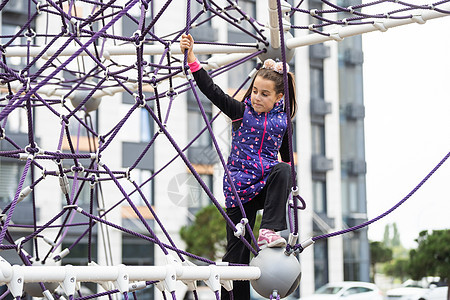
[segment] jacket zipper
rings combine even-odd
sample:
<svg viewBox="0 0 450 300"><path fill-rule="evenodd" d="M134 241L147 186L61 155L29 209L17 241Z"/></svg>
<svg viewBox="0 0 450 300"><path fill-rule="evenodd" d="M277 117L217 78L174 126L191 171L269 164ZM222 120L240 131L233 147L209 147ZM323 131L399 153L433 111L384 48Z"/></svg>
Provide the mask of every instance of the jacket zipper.
<svg viewBox="0 0 450 300"><path fill-rule="evenodd" d="M262 175L264 178L264 167L261 155L264 140L265 132L266 134L267 118L267 111L265 114L264 129L261 141L260 150L259 148L258 154L260 162L262 169Z"/></svg>

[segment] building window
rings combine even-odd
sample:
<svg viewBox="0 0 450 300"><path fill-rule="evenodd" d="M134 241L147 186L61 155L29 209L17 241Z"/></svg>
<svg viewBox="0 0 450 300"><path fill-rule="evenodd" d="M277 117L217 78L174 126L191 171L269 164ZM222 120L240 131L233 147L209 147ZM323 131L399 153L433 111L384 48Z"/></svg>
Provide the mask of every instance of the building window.
<svg viewBox="0 0 450 300"><path fill-rule="evenodd" d="M206 125L205 121L199 109L198 103L193 96L188 97L188 142L192 141L201 131ZM208 130L205 130L202 134L191 146L198 147L209 147L212 145L212 141L211 136ZM201 102L206 114L208 121L210 121L212 117L212 105L210 101L202 97Z"/></svg>
<svg viewBox="0 0 450 300"><path fill-rule="evenodd" d="M153 172L149 170L134 169L132 173L132 180L134 180L138 186L142 184L152 176ZM154 179L141 186L140 189L150 205L154 205ZM131 200L136 206L146 206L146 204L140 193L136 192L129 196Z"/></svg>
<svg viewBox="0 0 450 300"><path fill-rule="evenodd" d="M218 158L217 151L212 145L212 139L209 130L206 129L194 142L188 149L188 157L191 163L201 165L212 165L217 162ZM206 123L199 109L198 103L192 94L188 94L188 127L187 125L188 133L188 141L190 142L194 140L202 130L206 127ZM202 95L199 98L205 111L208 122L212 119L212 103Z"/></svg>
<svg viewBox="0 0 450 300"><path fill-rule="evenodd" d="M312 138L312 154L315 155L325 155L325 127L322 125L313 125L311 126L312 134L311 132Z"/></svg>
<svg viewBox="0 0 450 300"><path fill-rule="evenodd" d="M148 241L143 240L126 236L123 236L122 247L122 263L126 265L134 265L138 266L147 265L154 265L154 244Z"/></svg>
<svg viewBox="0 0 450 300"><path fill-rule="evenodd" d="M14 68L20 68L25 66L26 64L26 58L24 57L7 57L6 60L7 65ZM13 36L18 32L19 32L21 27L19 25L11 24L7 24L3 23L2 26L2 35L5 36ZM27 38L25 37L18 37L12 42L11 46L14 46L27 45ZM10 40L10 38L2 38L2 45L8 43Z"/></svg>
<svg viewBox="0 0 450 300"><path fill-rule="evenodd" d="M314 264L315 286L315 290L322 286L328 282L328 244L326 239L316 241L314 245Z"/></svg>
<svg viewBox="0 0 450 300"><path fill-rule="evenodd" d="M123 236L122 245L122 263L128 266L147 266L154 265L154 244L150 242L143 240L127 236ZM144 289L136 291L137 299L151 300L154 299L154 289L152 285Z"/></svg>
<svg viewBox="0 0 450 300"><path fill-rule="evenodd" d="M190 222L195 221L195 216L200 209L211 204L211 200L206 193L197 182L195 187L189 189L190 196L191 198L189 202L188 214L188 218ZM209 174L201 174L200 176L207 186L211 192L213 189L213 176Z"/></svg>
<svg viewBox="0 0 450 300"><path fill-rule="evenodd" d="M361 260L360 250L361 248L361 240L359 232L352 232L352 236L348 236L344 235L343 252L344 250L344 280L348 281L361 280L360 274Z"/></svg>
<svg viewBox="0 0 450 300"><path fill-rule="evenodd" d="M0 202L3 208L12 201L15 194L17 190L19 182L23 174L24 165L19 163L13 162L6 162L0 159ZM31 184L31 170L29 170L24 183L23 188ZM26 197L23 201L29 201L30 197Z"/></svg>
<svg viewBox="0 0 450 300"><path fill-rule="evenodd" d="M313 181L313 191L314 211L316 213L321 213L326 214L327 210L326 199L327 201L326 188L326 183L322 181Z"/></svg>
<svg viewBox="0 0 450 300"><path fill-rule="evenodd" d="M317 67L312 66L310 70L310 98L313 99L324 99L324 75L323 68ZM311 59L311 63L312 63L316 60Z"/></svg>
<svg viewBox="0 0 450 300"><path fill-rule="evenodd" d="M141 121L140 128L141 126L140 134L140 138L141 142L148 142L153 138L154 134L154 122L152 118L149 113L145 109L141 109Z"/></svg>
<svg viewBox="0 0 450 300"><path fill-rule="evenodd" d="M189 148L188 153L188 157L191 163L193 163L201 178L211 192L213 188L213 165L217 160L218 155L212 144L212 139L208 129L200 135L200 136ZM189 197L188 202L188 220L193 221L197 212L203 207L208 205L211 201L206 193L194 177L189 174L186 183L188 186ZM190 143L201 131L206 125L205 121L199 109L197 101L192 94L188 94L188 139ZM199 96L207 117L208 121L212 119L212 103L202 95Z"/></svg>
<svg viewBox="0 0 450 300"><path fill-rule="evenodd" d="M356 179L352 179L348 178L348 179L342 182L342 187L343 199L347 200L343 202L343 214L346 215L353 213L357 213L362 211L359 208L358 201L359 203L358 196L358 183Z"/></svg>
<svg viewBox="0 0 450 300"><path fill-rule="evenodd" d="M15 110L9 113L5 128L6 134L13 133L24 133L24 134L28 132L27 112L23 109L15 109ZM2 96L5 97L4 93ZM24 145L19 145L22 146L26 146Z"/></svg>

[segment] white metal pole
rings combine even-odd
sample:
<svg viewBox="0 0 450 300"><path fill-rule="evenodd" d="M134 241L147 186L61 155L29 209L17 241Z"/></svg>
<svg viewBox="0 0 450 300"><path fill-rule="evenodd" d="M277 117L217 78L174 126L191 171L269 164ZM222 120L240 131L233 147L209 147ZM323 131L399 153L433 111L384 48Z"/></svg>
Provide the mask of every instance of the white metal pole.
<svg viewBox="0 0 450 300"><path fill-rule="evenodd" d="M390 28L415 23L424 24L427 20L448 16L450 15L448 14L441 13L434 10L426 10L421 13L415 14L412 18L404 19L374 19L375 24L368 24L345 26L336 26L332 29L323 33L330 33L330 36L315 33L296 38L292 38L286 41L287 48L291 49L299 47L321 43L332 40L339 41L344 38L362 34L379 30L380 31L385 31ZM450 3L439 5L439 8L446 11L450 11Z"/></svg>
<svg viewBox="0 0 450 300"><path fill-rule="evenodd" d="M270 41L271 45L274 49L278 49L280 46L280 39L278 22L277 1L275 0L268 0L269 19Z"/></svg>
<svg viewBox="0 0 450 300"><path fill-rule="evenodd" d="M153 266L127 266L123 265L113 266L73 266L69 265L65 266L22 266L16 265L12 266L4 261L0 266L0 284L8 284L17 274L21 274L24 283L31 282L63 282L69 275L75 277L78 282L96 282L117 281L120 274L126 273L130 281L143 281L164 280L171 270L175 267L176 275L176 280L208 280L213 272L219 275L221 280L254 280L259 278L261 273L259 268L251 266L214 266L214 269L207 266L187 266L177 265Z"/></svg>

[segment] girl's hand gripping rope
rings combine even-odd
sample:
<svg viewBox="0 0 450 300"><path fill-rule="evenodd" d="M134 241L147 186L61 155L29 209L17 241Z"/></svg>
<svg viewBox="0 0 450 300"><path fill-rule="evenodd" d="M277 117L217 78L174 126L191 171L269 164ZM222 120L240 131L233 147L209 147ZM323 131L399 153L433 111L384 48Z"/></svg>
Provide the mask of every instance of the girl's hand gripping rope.
<svg viewBox="0 0 450 300"><path fill-rule="evenodd" d="M181 37L180 44L180 48L182 53L184 54L186 50L188 50L187 57L187 61L188 63L192 63L195 62L196 58L194 53L193 51L194 41L193 37L189 34L190 35L183 34Z"/></svg>

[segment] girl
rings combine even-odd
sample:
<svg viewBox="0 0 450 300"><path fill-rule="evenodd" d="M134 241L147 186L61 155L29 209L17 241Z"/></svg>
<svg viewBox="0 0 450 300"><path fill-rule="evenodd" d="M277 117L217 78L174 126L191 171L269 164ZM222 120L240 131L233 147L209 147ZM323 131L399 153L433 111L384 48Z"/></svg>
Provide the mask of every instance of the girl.
<svg viewBox="0 0 450 300"><path fill-rule="evenodd" d="M256 74L242 101L236 100L223 92L212 80L195 57L193 50L194 41L191 35L182 35L180 46L182 52L188 50L187 61L198 87L207 98L232 120L232 148L227 164L231 177L244 208L247 218L252 229L254 227L257 211L264 208L258 239L258 244L261 248L268 247L282 247L286 245L286 241L276 231L286 230L286 203L289 195L291 184L289 158L287 128L287 116L284 110L284 98L283 66L281 62L277 63L270 59L265 61L263 66ZM234 234L234 229L227 226L227 246L223 261L242 264L248 264L250 260L250 251ZM228 179L225 174L223 185L226 208L226 212L234 224L240 223L242 215ZM250 289L248 281L233 281L233 294L241 300L250 299ZM295 116L296 107L294 78L292 73L288 73L288 79L291 113L291 117ZM229 295L223 287L221 299L229 299ZM245 237L250 243L250 236L247 231ZM278 162L278 152L280 152L282 162Z"/></svg>

